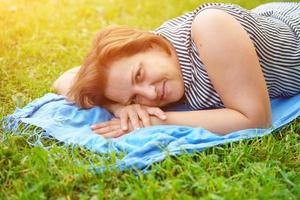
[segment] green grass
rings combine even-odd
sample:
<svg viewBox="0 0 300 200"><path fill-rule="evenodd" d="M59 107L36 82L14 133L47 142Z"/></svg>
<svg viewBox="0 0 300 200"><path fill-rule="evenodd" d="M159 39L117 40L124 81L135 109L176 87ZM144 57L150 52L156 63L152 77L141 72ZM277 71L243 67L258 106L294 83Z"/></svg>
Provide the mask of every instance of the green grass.
<svg viewBox="0 0 300 200"><path fill-rule="evenodd" d="M58 145L48 151L38 147L31 147L26 142L26 137L16 136L10 136L0 144L0 199L116 199L190 199L202 197L204 199L300 199L300 117L281 129L277 130L271 135L255 139L232 143L208 149L200 153L186 154L175 157L168 157L163 161L152 166L147 174L137 172L137 176L131 171L121 172L114 170L96 174L87 169L89 165L85 158L90 157L96 164L103 165L113 164L115 155L111 155L109 160L97 161L95 154L83 148L75 148L74 156L70 148L62 148ZM7 1L1 0L0 8L0 118L14 111L16 106L23 106L34 99L52 91L50 87L52 83L63 71L81 64L83 58L89 49L95 32L100 28L110 24L124 24L145 29L153 29L166 20L193 9L205 1L187 0L161 0L157 1L121 0L92 0L88 1L80 0L39 0ZM239 4L247 8L251 8L266 1L248 1L226 1ZM0 132L1 138L4 132Z"/></svg>

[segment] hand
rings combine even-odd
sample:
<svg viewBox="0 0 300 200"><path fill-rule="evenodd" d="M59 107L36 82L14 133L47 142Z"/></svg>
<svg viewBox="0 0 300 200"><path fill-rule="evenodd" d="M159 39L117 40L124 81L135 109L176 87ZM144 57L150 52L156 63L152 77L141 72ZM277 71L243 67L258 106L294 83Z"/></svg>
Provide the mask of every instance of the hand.
<svg viewBox="0 0 300 200"><path fill-rule="evenodd" d="M162 120L166 120L166 116L164 112L160 108L156 107L151 107L138 104L133 104L126 106L119 109L114 113L116 117L120 117L120 124L123 131L127 131L130 123L134 129L150 126L151 125L150 116L155 116L160 119ZM130 122L129 124L128 119L129 117Z"/></svg>
<svg viewBox="0 0 300 200"><path fill-rule="evenodd" d="M108 138L119 137L132 131L133 129L134 128L130 125L128 129L128 130L125 131L121 129L121 120L117 118L113 118L115 119L98 124L92 125L91 128L94 133L101 135L106 138Z"/></svg>

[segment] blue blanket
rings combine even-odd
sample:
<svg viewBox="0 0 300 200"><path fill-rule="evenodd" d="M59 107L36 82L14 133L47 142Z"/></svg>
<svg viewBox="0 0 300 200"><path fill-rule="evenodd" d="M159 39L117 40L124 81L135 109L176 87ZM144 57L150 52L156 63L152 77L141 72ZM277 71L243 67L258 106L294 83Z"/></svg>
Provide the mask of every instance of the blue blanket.
<svg viewBox="0 0 300 200"><path fill-rule="evenodd" d="M163 160L167 154L172 155L177 155L184 152L188 153L202 150L209 147L248 138L260 137L269 134L274 130L288 123L300 115L300 94L290 98L273 99L271 102L272 110L272 127L268 129L250 129L233 132L224 136L220 136L210 132L202 128L193 128L185 126L175 126L171 125L155 126L140 129L119 138L110 139L106 139L99 135L93 133L90 128L90 125L111 119L112 115L104 109L99 107L95 107L87 110L80 109L72 103L65 100L64 96L49 93L44 96L33 101L23 108L17 108L13 114L7 116L2 119L2 129L6 132L12 132L16 134L22 134L29 130L28 128L33 125L43 130L38 133L31 129L32 135L37 134L54 138L67 144L76 144L101 153L109 153L116 152L118 154L125 152L125 156L116 162L116 167L121 170L136 168L140 169L144 171L153 163ZM38 145L38 140L32 145Z"/></svg>

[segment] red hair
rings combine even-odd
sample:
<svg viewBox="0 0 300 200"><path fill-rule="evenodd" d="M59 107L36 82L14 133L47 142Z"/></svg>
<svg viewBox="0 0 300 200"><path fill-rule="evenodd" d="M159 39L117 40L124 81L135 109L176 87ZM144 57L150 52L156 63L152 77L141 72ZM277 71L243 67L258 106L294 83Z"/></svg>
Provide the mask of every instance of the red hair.
<svg viewBox="0 0 300 200"><path fill-rule="evenodd" d="M110 101L103 95L106 82L106 71L110 63L118 59L131 56L139 52L143 52L152 48L158 47L169 55L172 56L172 45L164 38L148 31L137 30L126 26L110 26L98 32L94 40L92 49L87 55L67 95L73 99L78 106L82 108L89 108L96 105L101 106Z"/></svg>

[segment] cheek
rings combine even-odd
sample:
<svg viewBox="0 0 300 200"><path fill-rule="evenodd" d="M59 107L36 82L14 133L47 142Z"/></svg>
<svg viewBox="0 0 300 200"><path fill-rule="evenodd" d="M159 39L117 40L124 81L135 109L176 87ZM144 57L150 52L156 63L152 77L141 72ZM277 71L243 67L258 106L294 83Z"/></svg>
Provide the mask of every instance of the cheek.
<svg viewBox="0 0 300 200"><path fill-rule="evenodd" d="M173 81L170 81L166 86L167 94L167 98L164 100L168 101L165 103L172 103L177 100L179 93L180 86L177 82Z"/></svg>

